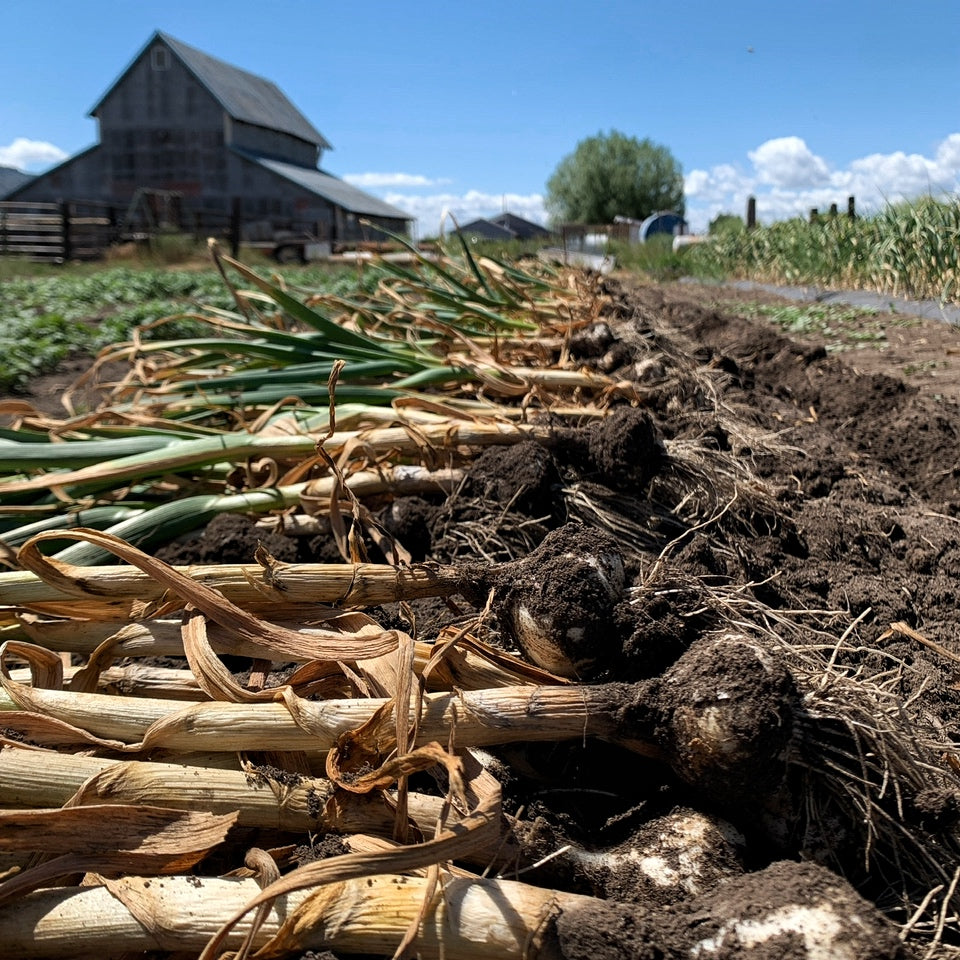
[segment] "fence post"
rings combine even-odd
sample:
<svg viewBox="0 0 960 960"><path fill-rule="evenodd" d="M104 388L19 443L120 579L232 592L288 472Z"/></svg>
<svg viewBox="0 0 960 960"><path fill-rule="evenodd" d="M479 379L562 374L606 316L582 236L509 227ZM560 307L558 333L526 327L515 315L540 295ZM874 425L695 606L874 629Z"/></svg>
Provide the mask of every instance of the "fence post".
<svg viewBox="0 0 960 960"><path fill-rule="evenodd" d="M233 198L232 205L229 229L229 237L231 253L232 257L237 258L239 254L242 204L241 198L238 196Z"/></svg>
<svg viewBox="0 0 960 960"><path fill-rule="evenodd" d="M847 203L847 212L848 218L852 220L856 219L855 204L855 196L849 196Z"/></svg>
<svg viewBox="0 0 960 960"><path fill-rule="evenodd" d="M809 218L809 223L813 224L819 221L819 209L815 207L810 209Z"/></svg>
<svg viewBox="0 0 960 960"><path fill-rule="evenodd" d="M753 229L756 225L756 199L754 196L750 196L747 201L746 222L747 229Z"/></svg>
<svg viewBox="0 0 960 960"><path fill-rule="evenodd" d="M60 207L62 242L62 256L64 264L70 260L72 253L72 248L70 205L69 201L60 201Z"/></svg>

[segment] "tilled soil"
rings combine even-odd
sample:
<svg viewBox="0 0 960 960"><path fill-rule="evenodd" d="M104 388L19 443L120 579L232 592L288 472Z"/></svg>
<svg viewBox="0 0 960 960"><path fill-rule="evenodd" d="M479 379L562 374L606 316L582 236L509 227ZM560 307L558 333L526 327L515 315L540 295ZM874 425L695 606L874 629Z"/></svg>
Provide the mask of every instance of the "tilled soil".
<svg viewBox="0 0 960 960"><path fill-rule="evenodd" d="M900 326L885 349L832 352L814 338L790 338L741 309L733 292L692 286L646 285L622 278L608 280L605 321L575 337L570 352L584 364L637 385L643 403L616 407L606 421L555 429L552 442L490 448L473 462L456 494L413 497L379 505L378 522L418 560L462 565L468 602L421 601L371 612L385 625L398 625L427 641L489 602L483 637L567 679L618 686L622 722L650 745L642 752L604 741L518 744L489 750L484 759L500 782L520 857L502 875L610 900L610 915L557 921L564 956L819 956L793 927L751 947L739 922L799 903L838 902L863 913L863 937L842 957L896 956L901 947L872 904L902 925L925 894L927 852L953 875L960 804L953 751L960 700L960 634L956 582L960 567L960 374L950 367L960 339L948 326L922 320L908 329L924 364L914 367ZM157 554L172 563L249 562L259 542L280 561L338 560L330 534L289 537L242 516L227 516ZM888 726L906 741L916 735L923 770L895 797L871 779L901 768L871 753ZM704 712L721 709L703 690L721 685L736 710L710 720L726 727L713 754L698 739ZM696 834L703 861L692 866L686 838L671 863L669 837ZM902 863L888 846L900 823L913 846ZM836 786L846 777L877 799L864 809L855 790ZM831 885L842 874L866 900ZM871 837L871 816L895 824ZM954 934L932 930L945 952Z"/></svg>

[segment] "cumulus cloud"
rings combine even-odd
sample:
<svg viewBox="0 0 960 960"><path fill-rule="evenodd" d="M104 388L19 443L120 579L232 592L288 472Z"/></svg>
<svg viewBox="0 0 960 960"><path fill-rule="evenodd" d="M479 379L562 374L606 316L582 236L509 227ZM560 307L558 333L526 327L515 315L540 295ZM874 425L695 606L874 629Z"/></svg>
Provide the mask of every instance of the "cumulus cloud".
<svg viewBox="0 0 960 960"><path fill-rule="evenodd" d="M960 191L960 133L951 133L938 145L931 156L900 151L885 154L873 153L853 160L843 168L833 169L798 137L786 137L769 140L747 154L751 167L722 164L706 170L696 169L686 175L687 218L694 233L705 231L711 219L721 212L744 214L748 196L756 197L758 218L765 222L807 215L812 207L824 210L834 203L844 210L848 196L855 196L858 211L867 212L881 209L885 204L930 193L934 195L954 194Z"/></svg>
<svg viewBox="0 0 960 960"><path fill-rule="evenodd" d="M48 166L66 159L67 153L49 142L32 140L26 138L18 137L6 146L0 146L0 166L14 167L23 170L28 170Z"/></svg>
<svg viewBox="0 0 960 960"><path fill-rule="evenodd" d="M686 175L684 182L684 191L686 198L695 197L704 193L710 187L710 175L707 171L701 170L695 170Z"/></svg>
<svg viewBox="0 0 960 960"><path fill-rule="evenodd" d="M450 181L444 180L435 180L419 174L365 172L367 173L347 174L343 178L346 182L361 188L405 187L410 188L436 186Z"/></svg>
<svg viewBox="0 0 960 960"><path fill-rule="evenodd" d="M802 138L791 136L767 140L756 149L748 153L760 181L776 186L794 189L814 187L824 182L829 176L829 168L823 159L813 153Z"/></svg>
<svg viewBox="0 0 960 960"><path fill-rule="evenodd" d="M960 133L953 133L940 143L937 149L935 159L938 166L955 171L960 170Z"/></svg>

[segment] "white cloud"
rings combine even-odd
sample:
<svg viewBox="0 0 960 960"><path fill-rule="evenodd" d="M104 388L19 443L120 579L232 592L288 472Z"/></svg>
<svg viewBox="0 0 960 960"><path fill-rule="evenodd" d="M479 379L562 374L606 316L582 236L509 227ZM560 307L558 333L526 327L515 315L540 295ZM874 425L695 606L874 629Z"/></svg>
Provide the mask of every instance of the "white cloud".
<svg viewBox="0 0 960 960"><path fill-rule="evenodd" d="M925 192L936 193L955 190L960 168L960 145L950 145L949 138L938 147L937 156L931 159L918 154L907 154L901 151L886 155L875 154L853 161L848 175L838 177L839 182L850 185L851 190L868 191L871 185L880 185L886 194L896 194L891 199L914 196Z"/></svg>
<svg viewBox="0 0 960 960"><path fill-rule="evenodd" d="M744 215L748 197L756 197L758 219L765 222L807 215L812 207L825 211L833 202L845 211L847 196L855 196L858 211L865 213L881 209L885 204L930 193L936 195L957 193L960 189L960 133L951 133L937 146L932 157L898 151L886 154L877 153L854 159L843 169L832 169L798 137L785 137L767 141L746 155L752 163L751 171L729 164L718 165L707 170L691 170L686 177L687 218L693 232L704 232L712 218L722 212Z"/></svg>
<svg viewBox="0 0 960 960"><path fill-rule="evenodd" d="M936 152L936 161L937 165L945 169L953 170L955 172L960 169L960 133L953 133L940 143Z"/></svg>
<svg viewBox="0 0 960 960"><path fill-rule="evenodd" d="M384 200L416 217L417 223L417 235L421 237L435 236L442 230L448 232L453 225L448 213L461 225L477 218L494 216L505 210L537 223L546 224L547 216L543 196L539 194L518 194L514 193L494 194L473 190L463 193L446 192L423 195L389 192L383 195Z"/></svg>
<svg viewBox="0 0 960 960"><path fill-rule="evenodd" d="M416 221L416 235L420 237L435 236L442 230L446 232L453 228L453 220L462 225L480 217L491 217L505 210L543 225L547 220L543 194L491 193L473 189L462 191L436 189L454 182L448 178L430 178L419 174L366 172L344 175L344 180L362 189L366 189L414 217Z"/></svg>
<svg viewBox="0 0 960 960"><path fill-rule="evenodd" d="M446 180L434 180L422 175L402 173L386 173L368 172L356 174L347 174L342 178L347 182L357 187L365 188L405 187L410 188L434 186L450 182Z"/></svg>
<svg viewBox="0 0 960 960"><path fill-rule="evenodd" d="M824 182L829 177L829 169L824 160L810 151L803 139L793 136L770 139L747 155L753 163L760 180L780 187L795 188L814 187Z"/></svg>
<svg viewBox="0 0 960 960"><path fill-rule="evenodd" d="M684 189L685 196L689 198L702 194L709 188L710 182L710 175L707 171L701 170L695 170L685 176Z"/></svg>
<svg viewBox="0 0 960 960"><path fill-rule="evenodd" d="M0 146L0 166L14 167L23 170L29 170L48 166L66 159L67 153L49 142L32 140L26 138L18 137L10 144L6 146Z"/></svg>

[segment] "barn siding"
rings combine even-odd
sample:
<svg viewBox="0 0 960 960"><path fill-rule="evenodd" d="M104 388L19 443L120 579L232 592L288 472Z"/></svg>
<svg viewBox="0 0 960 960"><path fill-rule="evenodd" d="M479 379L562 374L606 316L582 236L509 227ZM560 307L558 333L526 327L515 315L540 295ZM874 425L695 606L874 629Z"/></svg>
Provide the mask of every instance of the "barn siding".
<svg viewBox="0 0 960 960"><path fill-rule="evenodd" d="M317 147L291 135L234 120L230 124L231 133L227 140L228 145L239 147L253 153L308 167L316 167L319 157L319 151Z"/></svg>
<svg viewBox="0 0 960 960"><path fill-rule="evenodd" d="M34 178L10 194L8 198L31 202L57 202L67 199L75 199L111 202L106 188L103 168L97 156L99 148L91 147L65 161L47 173Z"/></svg>
<svg viewBox="0 0 960 960"><path fill-rule="evenodd" d="M110 196L128 201L141 186L183 193L186 206L225 208L231 192L224 147L223 109L161 41L156 41L131 67L122 82L106 95L97 108L101 142L101 162L109 182ZM160 68L155 51L163 51L166 55Z"/></svg>
<svg viewBox="0 0 960 960"><path fill-rule="evenodd" d="M258 221L268 220L278 229L285 229L302 222L319 224L321 228L317 235L330 238L334 217L333 206L323 198L302 189L262 167L232 152L229 156L230 179L238 184L237 195L242 198L244 219Z"/></svg>
<svg viewBox="0 0 960 960"><path fill-rule="evenodd" d="M10 194L16 200L56 201L61 199L98 200L124 209L140 188L175 192L181 195L180 211L213 210L229 215L235 198L241 198L244 221L269 221L276 230L315 224L319 235L331 239L362 239L365 233L355 215L321 193L316 193L245 158L237 150L315 171L325 142L272 84L223 64L216 68L237 77L238 88L208 87L201 79L211 60L193 50L185 62L160 34L156 34L92 111L98 122L100 142ZM221 103L244 93L248 82L269 101L287 108L286 130L261 127L258 113L247 114L252 123L236 117L245 115L240 109L232 117ZM407 220L388 217L382 222L392 230L406 232ZM316 134L317 142L309 142L296 134L302 129Z"/></svg>

